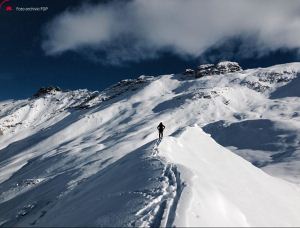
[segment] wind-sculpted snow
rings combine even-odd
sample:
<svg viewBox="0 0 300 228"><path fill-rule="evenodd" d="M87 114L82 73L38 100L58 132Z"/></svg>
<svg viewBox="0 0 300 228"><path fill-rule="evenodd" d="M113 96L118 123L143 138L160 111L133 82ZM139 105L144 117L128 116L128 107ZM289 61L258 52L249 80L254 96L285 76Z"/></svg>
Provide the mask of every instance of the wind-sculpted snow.
<svg viewBox="0 0 300 228"><path fill-rule="evenodd" d="M294 126L289 126L288 121L281 122L275 121L271 121L267 119L259 119L255 120L247 120L230 124L220 121L206 125L204 128L205 131L211 134L214 139L219 143L229 148L257 166L262 168L272 174L275 174L289 180L299 183L300 177L300 152L299 141L300 129ZM276 170L277 165L280 168Z"/></svg>
<svg viewBox="0 0 300 228"><path fill-rule="evenodd" d="M123 81L103 91L89 91L85 90L67 91L52 90L26 100L0 102L0 225L9 226L159 226L176 224L181 204L186 202L185 192L191 191L191 185L185 186L189 179L185 179L183 174L190 171L161 152L162 145L167 152L173 143L165 144L169 139L164 138L160 145L155 145L157 134L156 126L162 121L166 126L165 137L180 132L188 126L197 124L212 135L222 146L214 144L218 148L225 146L270 174L300 184L299 163L300 99L292 83L297 83L300 64L295 63L259 69L253 69L216 75L209 75L196 79L190 76L179 74L152 77L142 76L136 79ZM234 216L226 218L226 225L239 219L238 225L255 224L266 225L258 220L251 223L244 221L239 207L230 207L226 200L224 205L237 212ZM216 156L207 161L209 152L200 154L207 162L205 167L213 167ZM214 188L214 172L204 182ZM270 191L275 186L267 182L260 194ZM212 216L203 212L199 216L210 224ZM239 158L243 164L257 171L252 165ZM287 220L294 224L294 218L287 216ZM260 180L261 175L256 175L260 184L266 179ZM256 188L251 188L251 194L255 195ZM294 92L288 93L288 88L293 88ZM243 188L247 188L247 183L242 183ZM187 148L184 141L181 148ZM218 192L216 197L220 196L224 192ZM223 198L221 197L219 203L223 205ZM228 156L228 164L233 156ZM245 174L244 178L253 178ZM199 168L198 172L206 172ZM162 153L167 159L161 158ZM265 177L270 177L261 171ZM288 211L293 211L290 205Z"/></svg>
<svg viewBox="0 0 300 228"><path fill-rule="evenodd" d="M80 181L77 185L76 190L71 191L71 186L67 182L79 175L79 171L80 167L67 168L63 171L61 165L42 181L39 186L32 190L26 189L12 199L6 202L2 202L1 210L1 216L6 216L11 218L3 225L7 226L28 226L32 225L43 226L126 226L131 224L135 215L146 203L159 195L163 182L159 181L164 168L161 162L151 157L152 148L151 143L125 156L119 160L105 167L109 163L109 159L103 160L99 163L100 169L97 173ZM18 178L34 174L32 172L43 174L53 167L53 165L63 159L60 155L53 155L55 156L47 159L38 158L31 161L27 167L22 168L24 175L18 175ZM8 192L15 188L14 177L3 183L1 187L3 192ZM87 163L82 166L87 167L91 164Z"/></svg>
<svg viewBox="0 0 300 228"><path fill-rule="evenodd" d="M249 226L260 227L264 226L271 227L281 226L285 227L296 226L300 226L300 219L298 212L300 209L300 187L288 182L269 176L240 157L232 153L215 142L210 136L206 134L197 126L186 128L181 134L174 137L169 137L163 140L159 147L160 154L168 160L174 163L182 166L182 176L186 181L187 186L183 193L183 198L180 202L174 224L177 227L222 227L226 226L231 227L240 227Z"/></svg>

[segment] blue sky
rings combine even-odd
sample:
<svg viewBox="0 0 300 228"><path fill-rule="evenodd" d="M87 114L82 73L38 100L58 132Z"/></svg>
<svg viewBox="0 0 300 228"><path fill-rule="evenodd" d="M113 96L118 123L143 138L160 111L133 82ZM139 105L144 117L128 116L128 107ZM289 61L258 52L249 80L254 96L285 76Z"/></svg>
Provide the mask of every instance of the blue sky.
<svg viewBox="0 0 300 228"><path fill-rule="evenodd" d="M101 90L123 79L130 78L135 78L142 74L149 75L156 75L180 72L186 68L195 67L201 63L214 62L225 59L237 61L245 68L261 67L288 62L299 61L298 48L293 39L297 34L290 33L288 29L283 30L290 36L272 40L271 45L267 45L270 34L282 32L276 30L264 35L260 39L250 36L245 39L236 38L237 34L232 33L234 38L226 39L220 36L212 46L210 43L211 39L202 39L202 33L196 33L185 39L189 35L188 31L181 31L186 34L182 37L177 35L182 27L178 26L178 31L165 33L164 28L147 23L154 18L172 23L160 15L173 15L172 9L168 8L167 12L158 12L155 3L141 6L149 8L150 12L147 18L139 18L142 25L145 30L145 34L138 34L130 30L126 31L126 38L121 37L126 24L121 24L113 19L119 8L117 1L48 0L11 0L10 5L23 7L46 6L50 9L45 12L0 12L0 51L1 55L0 70L0 100L25 98L29 97L42 86L54 85L66 89L72 89L87 88L91 90ZM81 21L94 20L98 17L110 23L110 28L115 26L119 29L113 28L113 34L119 34L117 38L111 36L105 36L105 42L101 40L106 33L111 33L111 29L103 30L99 33L94 31L106 25L99 23L87 28ZM130 20L131 14L137 17L132 10L135 6L130 6L130 10L122 15L122 19L131 26L137 26ZM201 28L206 35L210 31L210 27L214 28L215 24ZM153 30L156 35L149 39L144 36ZM95 18L84 12L91 7ZM283 25L277 24L281 27L290 19L282 15ZM65 34L69 31L65 26L76 27L70 31L75 34ZM174 10L186 1L173 1L179 4L174 6ZM83 33L92 34L87 41ZM177 23L191 23L179 19ZM178 39L173 41L172 37L173 33ZM238 24L234 31L243 26ZM248 54L247 49L256 51ZM144 10L139 5L137 11ZM256 40L255 44L251 43L252 39ZM232 25L224 24L223 28ZM260 51L260 42L263 52ZM290 13L288 8L285 13ZM70 24L63 23L67 20ZM167 24L162 26L172 27ZM267 30L263 27L258 29ZM199 46L197 41L199 35ZM97 41L96 46L93 39ZM270 15L271 20L274 16ZM209 5L204 7L213 7Z"/></svg>

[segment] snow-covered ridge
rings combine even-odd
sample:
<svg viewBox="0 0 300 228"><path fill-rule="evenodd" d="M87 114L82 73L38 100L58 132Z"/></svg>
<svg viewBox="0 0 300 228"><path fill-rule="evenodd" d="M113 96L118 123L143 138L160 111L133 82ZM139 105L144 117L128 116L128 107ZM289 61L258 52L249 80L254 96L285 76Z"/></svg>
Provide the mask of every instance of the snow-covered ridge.
<svg viewBox="0 0 300 228"><path fill-rule="evenodd" d="M19 128L25 128L29 126L37 126L41 123L44 123L45 119L57 116L62 112L69 109L86 109L100 104L105 101L113 99L125 93L129 93L134 91L140 89L152 80L153 80L153 77L141 76L137 79L132 79L124 80L101 92L95 91L89 91L84 89L73 91L63 91L54 87L41 88L33 97L27 100L17 101L10 103L0 104L1 109L0 112L0 130L3 134L7 132L14 131Z"/></svg>
<svg viewBox="0 0 300 228"><path fill-rule="evenodd" d="M219 211L220 220L223 224L254 225L273 225L273 222L264 223L260 217L256 220L249 214L255 204L244 204L250 206L244 209L242 203L228 200L229 187L220 189L214 172L206 178L202 167L219 169L224 166L204 150L197 152L196 148L213 146L213 155L225 150L223 159L234 166L253 171L242 175L252 180L247 194L251 194L256 200L261 198L256 193L259 184L266 183L259 191L267 199L276 201L277 194L284 192L292 198L276 202L277 207L265 216L277 216L281 206L290 212L286 220L279 224L299 225L291 211L298 211L298 206L290 203L293 199L298 202L293 190L281 190L293 188L298 189L295 184L284 182L273 178L268 174L296 183L300 183L300 150L299 146L300 125L299 62L265 68L250 69L211 75L196 78L182 74L164 75L156 77L143 76L137 79L123 81L101 92L84 90L68 91L50 91L26 100L0 102L0 205L0 224L8 226L153 226L179 224L176 215L185 200L185 193L194 185L193 180L185 179L185 172L195 172L205 178L205 182L198 182L217 190L220 201L219 209L224 206L237 212L227 217ZM188 126L195 124L202 127L216 142L211 139L199 129L195 131L200 134L195 143L176 135ZM185 153L198 155L199 162L203 163L200 168L194 167L189 170L177 161ZM166 125L165 138L158 146L156 127L161 120ZM201 210L201 223L196 217L191 224L213 224L212 217ZM238 187L245 189L248 183L236 179ZM275 191L273 197L265 194L275 187L279 189ZM207 194L202 191L203 200L209 205L213 202L203 196ZM232 175L232 168L226 167L227 171L223 174ZM193 129L182 135L196 135ZM228 149L244 158L232 155ZM197 145L205 141L213 143ZM175 153L175 145L181 153ZM169 139L168 135L177 136Z"/></svg>
<svg viewBox="0 0 300 228"><path fill-rule="evenodd" d="M279 226L282 227L299 226L300 220L298 213L300 209L300 197L299 193L300 189L292 184L270 176L255 167L240 157L232 153L218 144L208 135L203 132L198 126L186 128L179 136L166 138L159 146L159 150L162 156L166 157L172 163L183 166L181 176L186 182L186 186L182 197L187 198L178 205L178 215L173 223L180 227L193 227L197 226L210 227L218 227L222 226L235 227Z"/></svg>

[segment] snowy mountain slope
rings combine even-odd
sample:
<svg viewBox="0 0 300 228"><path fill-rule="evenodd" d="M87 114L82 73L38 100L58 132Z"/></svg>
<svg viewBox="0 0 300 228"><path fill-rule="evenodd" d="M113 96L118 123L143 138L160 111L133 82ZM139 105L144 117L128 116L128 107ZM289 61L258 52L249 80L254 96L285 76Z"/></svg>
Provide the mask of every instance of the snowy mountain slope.
<svg viewBox="0 0 300 228"><path fill-rule="evenodd" d="M54 177L49 177L29 186L29 183L21 183L16 187L14 192L10 191L6 194L16 194L17 191L23 190L23 192L14 197L12 200L3 202L2 206L1 214L7 214L14 218L3 224L6 226L50 226L88 226L128 226L137 225L147 219L153 224L156 218L147 211L139 212L139 209L148 201L159 200L164 194L163 188L166 183L163 177L164 165L158 160L151 157L153 142L134 151L115 162L88 178L81 180L75 190L71 193L70 187L67 183L72 180L74 174L71 170L59 173ZM42 171L45 164L41 164L40 166L31 168L27 167L31 171L37 173ZM41 163L56 163L59 158L58 156L54 161L47 159ZM29 204L19 205L20 201L29 201ZM16 217L14 208L20 208ZM109 163L109 159L105 159L101 164ZM3 196L2 201L5 197L8 200L8 196ZM30 187L34 190L28 191Z"/></svg>
<svg viewBox="0 0 300 228"><path fill-rule="evenodd" d="M162 156L166 157L168 161L183 166L178 170L183 170L182 174L187 186L183 193L187 199L184 204L178 204L178 215L173 223L178 227L212 226L216 227L223 226L235 227L254 226L282 227L299 226L300 222L300 218L298 214L300 209L300 188L288 182L269 176L240 157L232 153L215 142L210 136L206 134L197 126L188 128L178 135L164 139L159 147L159 151ZM185 169L189 172L184 173Z"/></svg>
<svg viewBox="0 0 300 228"><path fill-rule="evenodd" d="M293 63L262 69L253 69L221 75L210 75L196 79L179 74L154 77L143 77L133 80L126 80L101 92L90 92L85 90L71 91L53 91L32 99L17 101L0 102L0 127L2 134L0 138L0 224L11 226L71 226L75 225L100 226L141 225L146 226L171 225L176 219L176 206L183 186L176 168L160 157L155 146L157 124L161 121L167 126L165 135L169 135L191 125L197 124L212 134L217 141L271 174L299 183L299 112L299 97L293 95L277 97L274 94L297 81L300 63Z"/></svg>

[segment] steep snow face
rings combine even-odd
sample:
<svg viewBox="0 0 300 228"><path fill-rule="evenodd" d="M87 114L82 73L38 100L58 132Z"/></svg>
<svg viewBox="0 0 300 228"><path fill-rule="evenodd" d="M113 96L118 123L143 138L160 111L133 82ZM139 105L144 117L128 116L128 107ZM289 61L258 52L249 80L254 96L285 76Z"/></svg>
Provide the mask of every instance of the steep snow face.
<svg viewBox="0 0 300 228"><path fill-rule="evenodd" d="M216 143L209 135L205 133L197 126L193 127L189 127L180 134L174 137L166 137L158 147L161 156L165 156L168 161L178 165L181 172L181 178L186 181L182 195L182 199L177 207L177 216L173 224L180 227L219 226L253 226L257 227L265 226L272 227L281 226L288 227L300 225L300 219L299 215L300 207L300 188L290 183L270 176L235 154Z"/></svg>
<svg viewBox="0 0 300 228"><path fill-rule="evenodd" d="M161 120L166 126L165 135L170 135L190 125L198 124L220 144L227 147L270 174L295 182L300 184L300 159L299 138L300 104L297 92L298 75L300 64L294 63L262 69L254 69L218 75L210 75L196 79L179 74L154 77L143 76L134 80L125 80L101 92L91 92L84 90L63 92L59 91L26 100L0 102L0 224L7 226L71 226L75 225L96 226L121 226L130 225L157 226L161 224L170 225L175 221L175 210L181 189L185 189L178 178L177 168L160 158L155 142L157 136L156 127ZM84 218L79 219L82 213ZM120 208L119 201L123 203Z"/></svg>

